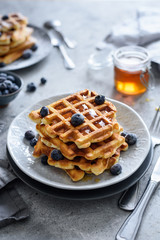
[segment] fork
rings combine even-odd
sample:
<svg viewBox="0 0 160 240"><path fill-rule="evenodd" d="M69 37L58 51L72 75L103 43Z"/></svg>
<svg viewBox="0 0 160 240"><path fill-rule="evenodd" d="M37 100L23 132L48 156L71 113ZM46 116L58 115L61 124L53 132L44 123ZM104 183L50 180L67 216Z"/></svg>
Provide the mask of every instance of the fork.
<svg viewBox="0 0 160 240"><path fill-rule="evenodd" d="M154 191L158 185L158 182L156 181L152 181L152 176L150 181L149 179L149 181L147 187L144 193L138 203L135 209L129 216L124 223L118 232L116 236L116 240L134 240L136 236L137 232L141 222L144 211ZM149 129L154 149L156 147L154 146L160 145L160 115L159 117L160 110L160 106L159 106L155 115L152 121L151 125Z"/></svg>
<svg viewBox="0 0 160 240"><path fill-rule="evenodd" d="M129 211L134 210L135 207L137 203L138 196L139 182L133 185L133 186L126 190L120 198L118 204L121 209ZM152 143L152 147L153 149L158 145L160 144L158 140L154 137L156 130L157 127L158 129L158 124L160 124L160 122L157 121L158 114L160 110L160 105L157 109L150 126L149 131L151 135ZM155 155L152 155L152 159L154 156Z"/></svg>

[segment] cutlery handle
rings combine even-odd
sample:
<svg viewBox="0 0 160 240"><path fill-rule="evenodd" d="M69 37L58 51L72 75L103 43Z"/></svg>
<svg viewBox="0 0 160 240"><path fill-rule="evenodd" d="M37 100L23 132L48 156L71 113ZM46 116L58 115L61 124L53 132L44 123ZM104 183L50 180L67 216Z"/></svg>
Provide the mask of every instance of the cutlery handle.
<svg viewBox="0 0 160 240"><path fill-rule="evenodd" d="M116 236L116 240L134 240L136 236L137 232L141 222L144 211L152 195L158 184L157 182L150 180L146 189L140 200L135 209L129 216L121 227L119 231Z"/></svg>
<svg viewBox="0 0 160 240"><path fill-rule="evenodd" d="M60 45L59 48L64 59L64 63L66 68L70 70L75 68L75 65L68 55L63 45Z"/></svg>

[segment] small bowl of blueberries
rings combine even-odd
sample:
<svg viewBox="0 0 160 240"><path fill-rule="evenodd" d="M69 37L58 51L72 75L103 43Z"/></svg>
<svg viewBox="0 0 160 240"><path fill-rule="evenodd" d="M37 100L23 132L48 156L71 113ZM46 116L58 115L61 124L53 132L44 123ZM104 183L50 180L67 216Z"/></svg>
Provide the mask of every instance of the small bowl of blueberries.
<svg viewBox="0 0 160 240"><path fill-rule="evenodd" d="M0 107L4 107L8 105L12 100L14 100L19 93L21 91L23 82L21 78L16 74L11 72L4 72L0 71Z"/></svg>

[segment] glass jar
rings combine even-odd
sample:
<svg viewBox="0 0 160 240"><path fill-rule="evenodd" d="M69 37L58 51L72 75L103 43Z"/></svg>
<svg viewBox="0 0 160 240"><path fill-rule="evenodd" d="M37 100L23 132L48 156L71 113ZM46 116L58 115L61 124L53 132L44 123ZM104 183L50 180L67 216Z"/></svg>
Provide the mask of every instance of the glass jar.
<svg viewBox="0 0 160 240"><path fill-rule="evenodd" d="M149 55L146 49L142 47L136 46L125 46L127 47L122 47L115 51L113 55L114 71L114 78L115 86L117 90L118 91L125 94L134 95L142 93L146 91L148 87L149 83L150 73L149 68L150 70L150 62Z"/></svg>

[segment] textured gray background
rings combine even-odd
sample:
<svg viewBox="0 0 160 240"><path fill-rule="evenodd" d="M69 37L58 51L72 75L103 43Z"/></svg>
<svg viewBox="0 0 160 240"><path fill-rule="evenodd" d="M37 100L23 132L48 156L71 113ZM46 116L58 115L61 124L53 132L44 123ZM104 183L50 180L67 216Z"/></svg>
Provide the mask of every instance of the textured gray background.
<svg viewBox="0 0 160 240"><path fill-rule="evenodd" d="M160 7L160 2L156 1L101 1L54 1L50 0L36 1L31 0L15 1L0 0L1 14L20 11L28 17L30 22L41 27L44 21L50 19L60 19L63 23L63 29L65 34L77 40L79 46L74 50L68 50L69 55L74 59L77 66L75 70L69 71L64 69L62 60L57 49L53 49L49 57L40 63L32 67L25 70L18 71L16 72L24 78L24 88L17 98L6 108L0 110L0 158L6 158L5 147L8 128L12 119L24 109L30 105L44 98L57 94L75 91L87 88L92 89L109 97L114 98L130 105L139 113L149 127L156 106L159 104L159 74L154 92L149 92L137 97L125 97L115 91L109 73L102 72L98 73L89 72L87 66L87 61L89 56L94 50L96 43L105 37L111 26L125 17L130 16L134 16L136 7L143 6L151 6ZM15 223L0 230L0 240L7 240L28 239L33 240L54 239L58 240L65 239L69 240L90 239L97 240L102 239L113 240L119 228L129 213L121 210L116 206L120 195L96 201L77 202L71 201L61 200L38 193L21 182L16 184L17 190L26 202L30 210L30 218L21 222ZM139 232L137 236L137 240L160 240L160 189L159 187L150 202L146 212ZM38 86L36 92L30 94L25 91L27 83L34 81ZM45 86L39 86L39 82L42 75L49 80ZM141 182L141 193L147 182L147 174ZM160 152L158 147L154 158L156 158Z"/></svg>

